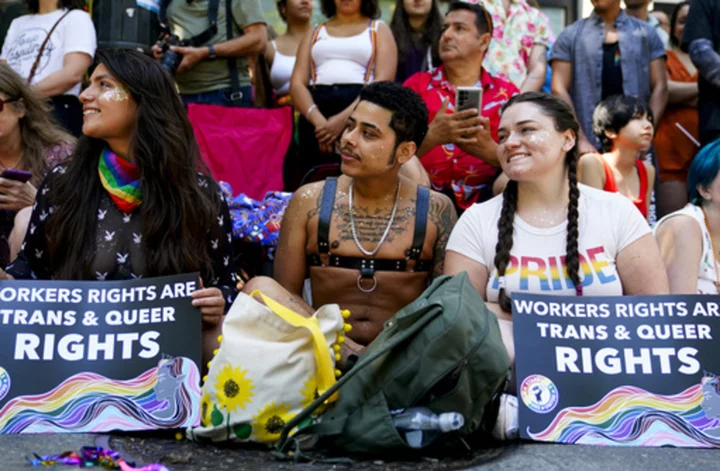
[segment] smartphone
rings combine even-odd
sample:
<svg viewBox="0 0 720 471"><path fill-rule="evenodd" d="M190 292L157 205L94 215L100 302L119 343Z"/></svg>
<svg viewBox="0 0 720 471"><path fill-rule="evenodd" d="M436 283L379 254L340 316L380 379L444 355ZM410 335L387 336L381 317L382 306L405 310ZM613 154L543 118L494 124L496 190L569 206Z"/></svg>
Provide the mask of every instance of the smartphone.
<svg viewBox="0 0 720 471"><path fill-rule="evenodd" d="M482 95L482 88L478 87L457 87L456 92L457 92L456 99L456 111L463 111L469 109L477 109L480 114L481 109Z"/></svg>
<svg viewBox="0 0 720 471"><path fill-rule="evenodd" d="M32 173L28 171L13 169L6 169L1 175L0 173L0 178L3 178L11 180L18 181L24 183L29 181L32 177Z"/></svg>

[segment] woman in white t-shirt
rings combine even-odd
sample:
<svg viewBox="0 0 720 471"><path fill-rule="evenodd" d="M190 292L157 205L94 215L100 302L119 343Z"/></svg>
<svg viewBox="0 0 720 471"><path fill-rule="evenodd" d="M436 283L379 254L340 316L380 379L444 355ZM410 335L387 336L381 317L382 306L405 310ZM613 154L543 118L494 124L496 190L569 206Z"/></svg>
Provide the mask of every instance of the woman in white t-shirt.
<svg viewBox="0 0 720 471"><path fill-rule="evenodd" d="M448 275L466 271L477 290L499 319L504 342L512 358L514 353L510 296L521 291L539 294L608 296L623 295L664 294L668 292L668 282L658 247L647 223L630 201L620 195L591 188L577 183L577 142L578 125L569 106L557 97L535 92L529 92L514 97L504 106L498 134L499 140L497 154L503 170L510 180L502 194L484 203L472 206L461 217L449 239L444 269ZM566 266L566 276L561 275Z"/></svg>
<svg viewBox="0 0 720 471"><path fill-rule="evenodd" d="M27 3L30 14L16 18L11 24L6 37L0 57L8 62L13 69L25 79L31 78L31 83L41 95L52 99L55 117L75 136L80 136L82 125L82 108L78 100L82 79L92 62L96 47L96 32L90 16L82 10L86 1L78 0L29 0ZM51 31L53 31L43 49L40 59L34 67L42 46Z"/></svg>
<svg viewBox="0 0 720 471"><path fill-rule="evenodd" d="M720 138L702 148L694 158L690 167L687 181L689 202L685 207L666 216L659 221L655 229L662 256L666 264L671 294L720 294L720 267L718 263L720 240Z"/></svg>

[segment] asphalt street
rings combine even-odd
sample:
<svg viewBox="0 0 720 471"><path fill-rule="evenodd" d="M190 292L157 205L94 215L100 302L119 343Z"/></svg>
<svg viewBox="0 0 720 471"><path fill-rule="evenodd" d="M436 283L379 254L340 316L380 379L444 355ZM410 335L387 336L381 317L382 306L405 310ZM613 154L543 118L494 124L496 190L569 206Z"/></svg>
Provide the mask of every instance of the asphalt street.
<svg viewBox="0 0 720 471"><path fill-rule="evenodd" d="M420 459L413 461L361 461L350 464L299 463L278 461L263 450L233 447L227 448L199 446L184 440L180 441L173 438L142 435L25 435L0 437L0 471L10 471L35 469L28 464L25 457L34 453L47 454L79 449L83 446L96 445L115 448L128 460L134 461L139 465L155 462L163 463L172 471L243 471L247 470L318 471L338 470L367 471L481 470L525 471L552 470L612 471L617 470L642 471L646 470L661 471L720 470L720 452L713 450L661 448L628 448L518 443L479 450L462 457ZM55 469L78 469L58 465Z"/></svg>

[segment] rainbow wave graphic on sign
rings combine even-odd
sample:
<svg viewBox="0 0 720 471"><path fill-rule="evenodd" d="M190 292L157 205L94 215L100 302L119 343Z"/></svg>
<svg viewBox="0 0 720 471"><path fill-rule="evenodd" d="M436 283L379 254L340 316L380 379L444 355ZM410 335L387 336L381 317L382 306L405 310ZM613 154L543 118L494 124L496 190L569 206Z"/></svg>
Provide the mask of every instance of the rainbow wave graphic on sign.
<svg viewBox="0 0 720 471"><path fill-rule="evenodd" d="M625 386L614 389L594 405L586 407L574 407L563 409L546 429L538 433L527 432L533 440L581 444L635 446L720 447L720 393L717 376L705 376L700 384L695 385L676 395L668 396L653 394L637 387Z"/></svg>
<svg viewBox="0 0 720 471"><path fill-rule="evenodd" d="M201 393L198 368L193 361L187 358L162 359L157 367L149 369L136 378L125 381L113 380L98 374L85 372L73 376L45 394L13 398L0 411L0 434L83 432L96 432L116 430L151 430L163 428L178 428L198 425Z"/></svg>

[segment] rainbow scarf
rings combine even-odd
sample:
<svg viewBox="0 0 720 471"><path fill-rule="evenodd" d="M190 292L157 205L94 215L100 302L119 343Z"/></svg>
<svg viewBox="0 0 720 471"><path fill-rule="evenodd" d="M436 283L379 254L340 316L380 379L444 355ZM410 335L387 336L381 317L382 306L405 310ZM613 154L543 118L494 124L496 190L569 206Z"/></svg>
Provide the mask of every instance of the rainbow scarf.
<svg viewBox="0 0 720 471"><path fill-rule="evenodd" d="M123 159L113 152L107 147L103 152L99 161L99 175L103 186L109 194L118 209L127 214L131 212L142 203L142 192L140 186L140 176L139 171L136 165Z"/></svg>

